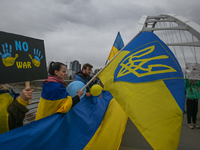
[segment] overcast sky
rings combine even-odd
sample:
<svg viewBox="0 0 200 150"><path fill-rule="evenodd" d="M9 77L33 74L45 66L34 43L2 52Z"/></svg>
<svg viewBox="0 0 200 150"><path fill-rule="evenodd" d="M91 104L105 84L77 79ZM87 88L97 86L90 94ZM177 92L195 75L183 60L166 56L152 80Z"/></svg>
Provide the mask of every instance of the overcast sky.
<svg viewBox="0 0 200 150"><path fill-rule="evenodd" d="M134 0L0 0L0 30L6 32L27 36L44 40L47 63L51 61L59 61L64 63L68 63L74 60L78 60L81 64L88 63L92 63L95 69L103 67L115 40L118 31L120 32L125 45L132 39L134 35L133 32L138 22L143 15L156 16L165 13L170 13L179 15L189 19L200 25L200 8L199 10L200 0L142 0L138 1Z"/></svg>

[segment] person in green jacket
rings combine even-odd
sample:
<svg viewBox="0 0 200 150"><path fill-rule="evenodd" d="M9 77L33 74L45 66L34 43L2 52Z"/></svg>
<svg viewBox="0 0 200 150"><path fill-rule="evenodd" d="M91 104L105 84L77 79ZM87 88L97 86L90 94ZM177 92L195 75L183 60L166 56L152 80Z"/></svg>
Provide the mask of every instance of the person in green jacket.
<svg viewBox="0 0 200 150"><path fill-rule="evenodd" d="M187 112L187 118L188 126L190 129L199 128L198 124L196 122L197 115L198 109L198 99L200 98L200 94L199 93L198 88L200 85L200 81L199 79L196 83L195 80L190 80L186 78L185 79L185 86L187 101L186 100ZM191 121L192 119L192 123Z"/></svg>

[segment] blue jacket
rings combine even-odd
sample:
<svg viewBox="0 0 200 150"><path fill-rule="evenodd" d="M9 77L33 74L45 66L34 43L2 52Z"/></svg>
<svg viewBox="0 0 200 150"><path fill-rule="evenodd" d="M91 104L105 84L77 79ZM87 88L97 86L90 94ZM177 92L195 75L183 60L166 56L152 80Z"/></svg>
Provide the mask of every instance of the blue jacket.
<svg viewBox="0 0 200 150"><path fill-rule="evenodd" d="M87 84L90 80L91 79L93 78L90 76L88 76L84 75L82 71L78 72L75 76L74 81L80 81L84 83L85 84ZM86 87L86 92L90 92L90 88L95 84L93 81Z"/></svg>

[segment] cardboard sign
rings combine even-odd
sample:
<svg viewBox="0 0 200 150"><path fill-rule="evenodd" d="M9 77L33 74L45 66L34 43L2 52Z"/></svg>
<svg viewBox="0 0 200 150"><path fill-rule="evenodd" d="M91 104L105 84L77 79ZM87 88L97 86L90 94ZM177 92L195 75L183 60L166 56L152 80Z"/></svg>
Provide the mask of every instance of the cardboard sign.
<svg viewBox="0 0 200 150"><path fill-rule="evenodd" d="M2 32L0 30L0 80L0 84L7 83L21 82L47 78L47 73L46 62L44 46L44 41L42 40L32 38L14 34Z"/></svg>
<svg viewBox="0 0 200 150"><path fill-rule="evenodd" d="M200 80L200 64L196 63L186 63L186 70L187 74L186 72L186 76L188 79L199 80Z"/></svg>

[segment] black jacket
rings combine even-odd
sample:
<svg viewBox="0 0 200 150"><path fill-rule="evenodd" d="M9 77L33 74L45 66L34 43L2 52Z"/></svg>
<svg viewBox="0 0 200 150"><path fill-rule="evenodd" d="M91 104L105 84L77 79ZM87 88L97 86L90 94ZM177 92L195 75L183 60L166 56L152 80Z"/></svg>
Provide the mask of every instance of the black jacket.
<svg viewBox="0 0 200 150"><path fill-rule="evenodd" d="M81 77L85 82L86 83L87 83L93 78L90 76L86 75L81 71L79 72L77 72L76 75ZM89 86L86 87L86 92L90 92L90 88L95 84L93 80L89 85Z"/></svg>

